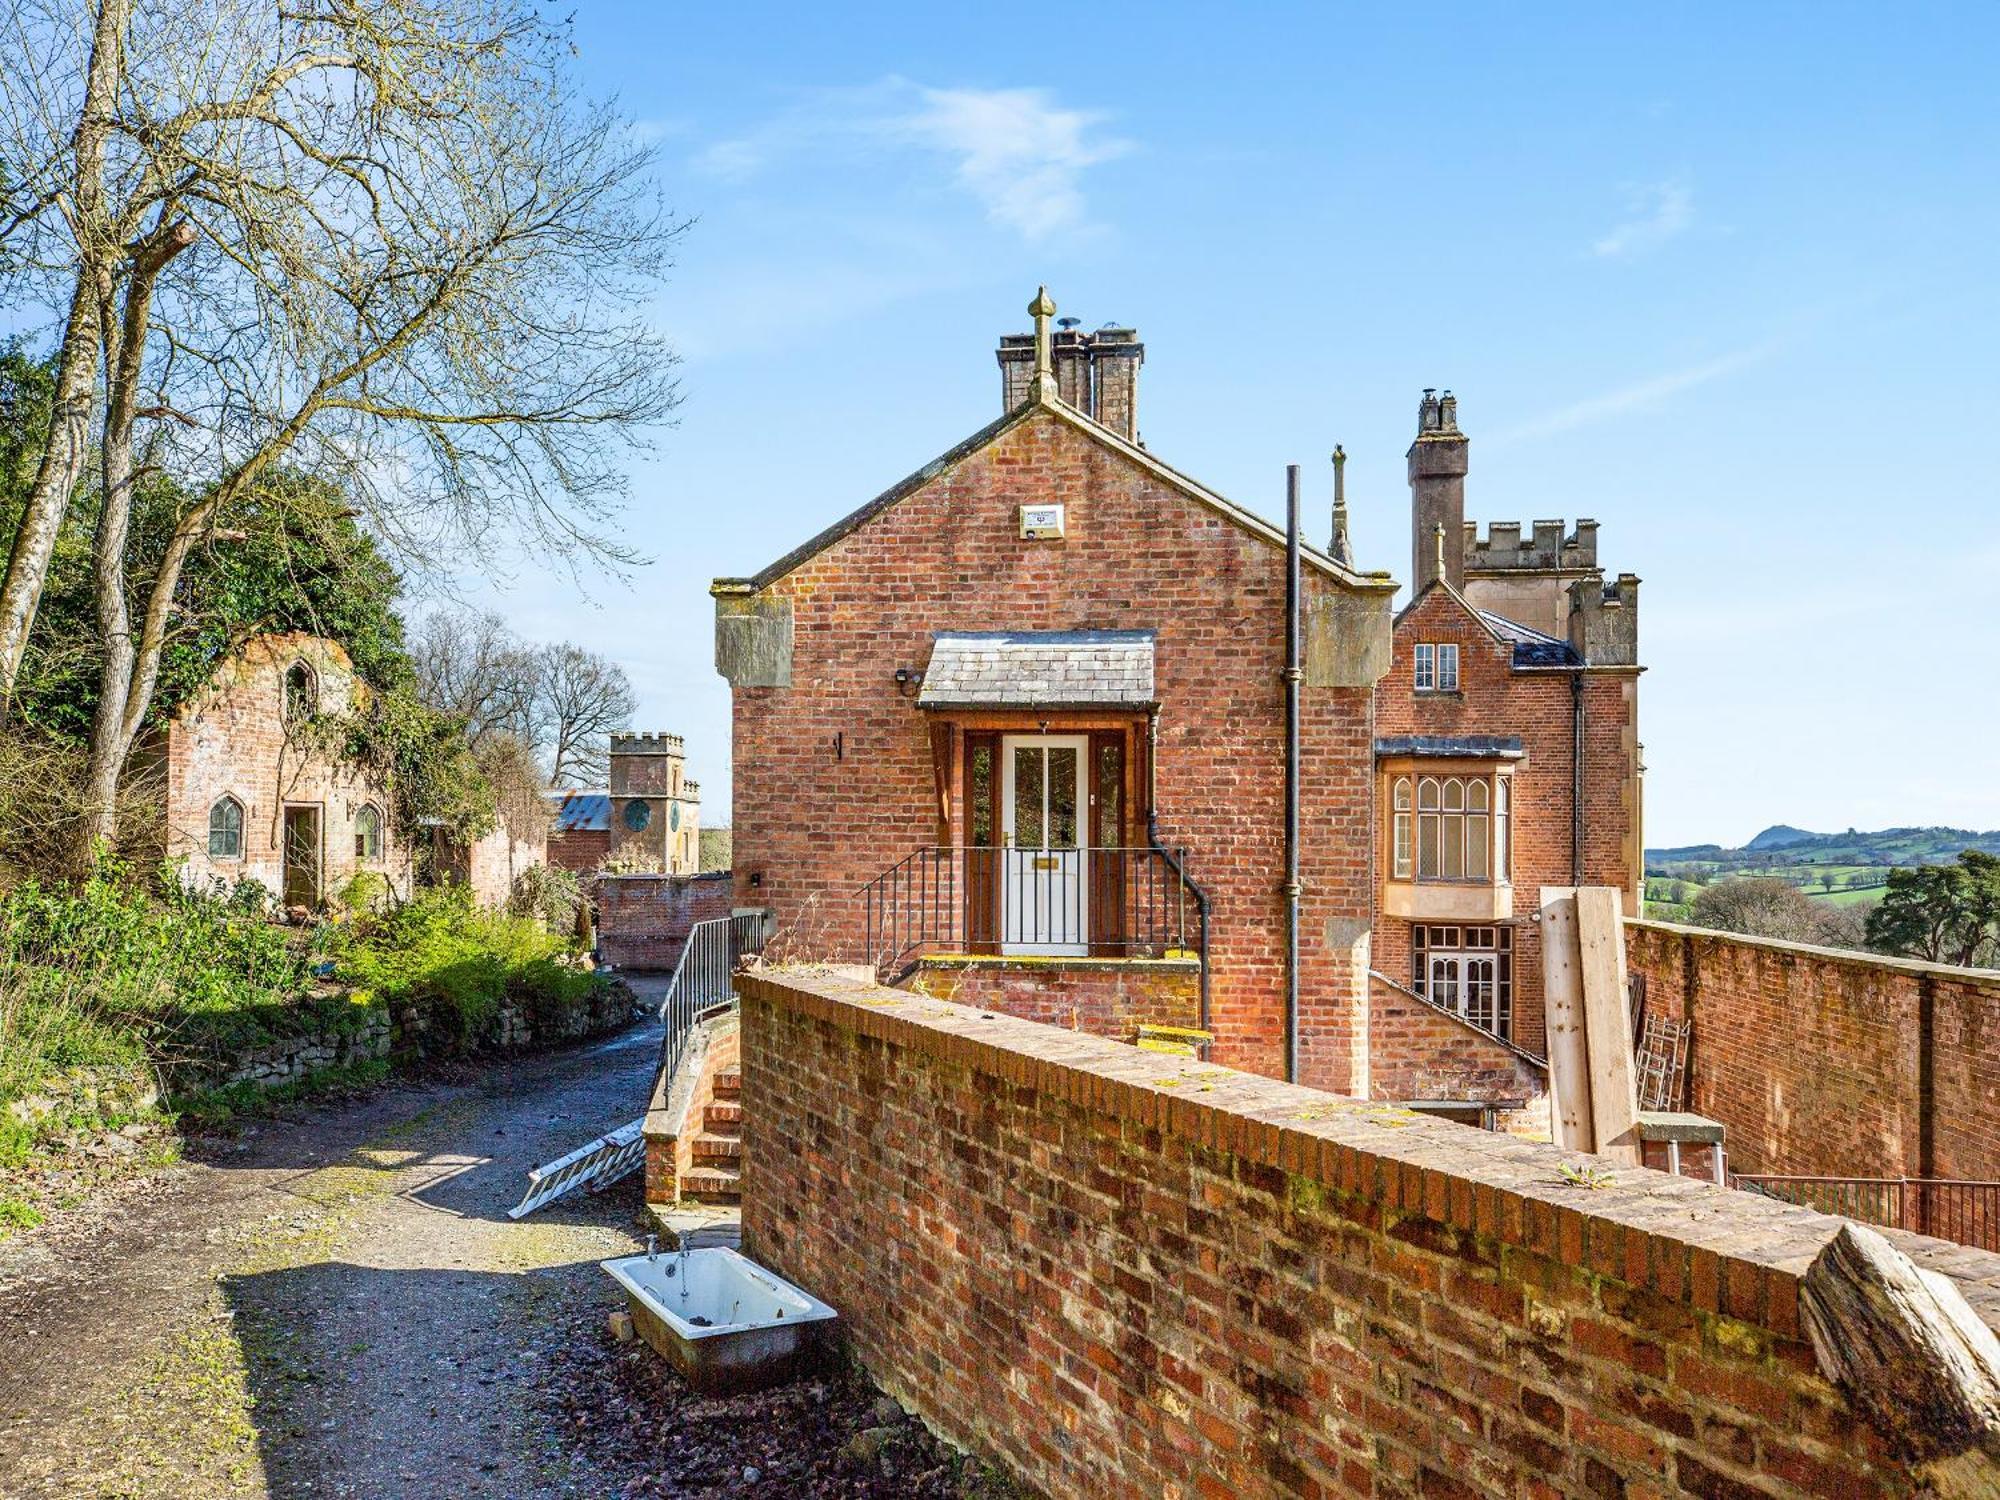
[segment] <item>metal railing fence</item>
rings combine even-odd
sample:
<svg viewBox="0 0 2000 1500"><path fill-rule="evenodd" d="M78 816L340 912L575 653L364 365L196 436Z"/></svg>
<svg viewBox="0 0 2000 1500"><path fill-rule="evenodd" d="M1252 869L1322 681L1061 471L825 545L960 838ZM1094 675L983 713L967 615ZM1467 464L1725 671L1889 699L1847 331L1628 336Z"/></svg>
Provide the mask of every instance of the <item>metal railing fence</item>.
<svg viewBox="0 0 2000 1500"><path fill-rule="evenodd" d="M1849 1178L1731 1173L1730 1185L1877 1226L1905 1229L1981 1249L2000 1251L2000 1180Z"/></svg>
<svg viewBox="0 0 2000 1500"><path fill-rule="evenodd" d="M671 1081L680 1064L692 1032L702 1020L735 1004L734 976L744 957L762 951L765 933L764 915L752 912L698 922L691 929L658 1012L665 1024L660 1067L661 1076Z"/></svg>
<svg viewBox="0 0 2000 1500"><path fill-rule="evenodd" d="M914 852L862 887L867 962L885 979L894 979L922 954L1035 950L1121 957L1161 957L1176 954L1207 956L1207 900L1186 873L1185 852L1151 847L1031 848L933 845Z"/></svg>

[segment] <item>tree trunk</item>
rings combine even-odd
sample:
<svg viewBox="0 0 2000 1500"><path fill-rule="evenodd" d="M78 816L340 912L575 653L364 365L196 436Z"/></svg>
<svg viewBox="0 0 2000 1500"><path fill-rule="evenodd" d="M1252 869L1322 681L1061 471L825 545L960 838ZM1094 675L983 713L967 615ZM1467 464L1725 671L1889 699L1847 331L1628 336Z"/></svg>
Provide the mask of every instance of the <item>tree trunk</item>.
<svg viewBox="0 0 2000 1500"><path fill-rule="evenodd" d="M114 324L108 307L104 318L107 388L102 455L103 501L93 544L97 624L102 657L99 691L89 750L84 818L79 831L78 865L86 866L117 837L117 790L133 742L148 705L163 640L134 642L127 588L127 554L136 475L133 455L134 431L153 291L163 267L195 241L194 229L185 220L164 219L135 249L121 313ZM153 588L156 597L163 581L171 600L185 551L171 548ZM150 644L151 667L143 654Z"/></svg>
<svg viewBox="0 0 2000 1500"><path fill-rule="evenodd" d="M79 255L73 299L59 351L50 430L36 478L25 503L0 590L0 718L10 704L50 562L70 500L84 466L100 332L99 315L108 291L107 272L119 250L105 222L103 168L113 108L120 82L130 0L99 0L83 104L72 139L75 164L70 206Z"/></svg>

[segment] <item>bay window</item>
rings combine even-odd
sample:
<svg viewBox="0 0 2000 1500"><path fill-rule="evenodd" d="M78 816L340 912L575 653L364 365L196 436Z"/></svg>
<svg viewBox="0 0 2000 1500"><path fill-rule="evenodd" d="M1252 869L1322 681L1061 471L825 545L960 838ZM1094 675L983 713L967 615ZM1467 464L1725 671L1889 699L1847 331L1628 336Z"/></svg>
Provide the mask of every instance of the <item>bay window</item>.
<svg viewBox="0 0 2000 1500"><path fill-rule="evenodd" d="M1489 882L1506 883L1510 878L1511 790L1508 776L1405 775L1394 778L1391 793L1391 867L1394 880Z"/></svg>

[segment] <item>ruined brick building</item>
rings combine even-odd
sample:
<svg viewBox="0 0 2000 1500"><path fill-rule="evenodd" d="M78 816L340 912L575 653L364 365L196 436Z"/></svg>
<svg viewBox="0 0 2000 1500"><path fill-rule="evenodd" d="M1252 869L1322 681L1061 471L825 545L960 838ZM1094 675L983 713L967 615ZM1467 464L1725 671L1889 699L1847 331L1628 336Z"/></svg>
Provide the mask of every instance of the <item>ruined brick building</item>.
<svg viewBox="0 0 2000 1500"><path fill-rule="evenodd" d="M517 876L545 859L545 829L510 829L504 824L464 847L427 828L406 835L395 829L388 785L331 752L314 722L350 710L367 690L339 643L303 632L255 636L219 665L207 683L181 706L151 749L165 767L165 854L191 885L257 880L286 906L314 908L341 896L358 876L377 876L398 897L425 883L462 882L488 904L505 901Z"/></svg>
<svg viewBox="0 0 2000 1500"><path fill-rule="evenodd" d="M1287 533L1168 466L1139 441L1137 393L1144 348L1131 328L1053 331L1045 292L1032 307L1036 332L1000 340L1001 416L757 575L715 581L717 667L733 686L736 903L770 910L799 957L868 962L892 981L1129 1039L1142 1025L1204 1026L1217 1060L1358 1095L1531 1114L1541 1092L1533 881L1573 879L1567 840L1579 806L1581 877L1638 889L1638 791L1633 730L1632 580L1604 592L1587 523L1557 547L1509 548L1505 526L1481 543L1462 520L1466 446L1449 400L1427 396L1411 461L1417 555L1446 560L1415 578L1412 604L1392 619L1393 578L1352 561L1341 515L1328 548L1300 544L1295 616L1289 602ZM1297 621L1296 759L1288 756L1288 651ZM1288 786L1296 786L1297 842L1287 846Z"/></svg>

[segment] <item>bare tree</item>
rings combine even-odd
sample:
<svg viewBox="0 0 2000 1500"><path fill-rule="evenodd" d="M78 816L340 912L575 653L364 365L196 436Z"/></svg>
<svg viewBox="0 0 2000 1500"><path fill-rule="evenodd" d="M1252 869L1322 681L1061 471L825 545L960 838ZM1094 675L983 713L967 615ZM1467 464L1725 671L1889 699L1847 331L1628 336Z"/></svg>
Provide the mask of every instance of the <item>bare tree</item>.
<svg viewBox="0 0 2000 1500"><path fill-rule="evenodd" d="M427 616L410 643L420 695L433 707L462 718L475 747L498 735L530 747L546 770L546 784L573 785L602 780L608 772L608 736L629 724L635 704L628 677L615 662L570 642L529 646L495 613L470 614L441 610Z"/></svg>
<svg viewBox="0 0 2000 1500"><path fill-rule="evenodd" d="M602 656L569 643L547 645L538 652L535 694L538 741L549 769L549 784L567 786L602 783L608 774L609 735L630 725L636 705L630 683L622 668Z"/></svg>
<svg viewBox="0 0 2000 1500"><path fill-rule="evenodd" d="M535 652L522 641L497 614L436 610L419 625L410 642L418 693L430 706L463 719L475 746L494 733L505 733L524 741L533 741L536 685L539 670Z"/></svg>
<svg viewBox="0 0 2000 1500"><path fill-rule="evenodd" d="M58 377L59 417L0 597L0 696L11 692L24 632L47 569L46 511L65 502L76 477L74 332L87 326L107 382L98 446L105 490L95 552L105 663L89 775L91 838L110 834L115 785L149 703L190 550L215 541L214 517L285 461L351 488L376 531L413 558L480 551L497 537L524 537L546 552L625 557L604 528L623 484L619 455L675 404L670 355L640 320L643 299L677 227L659 213L646 183L647 155L612 111L578 103L567 80L564 44L524 0L325 0L299 11L252 0L0 0L0 27L31 61L0 70L6 287L67 318ZM172 471L191 496L154 554L131 557L131 484L151 466ZM67 232L74 204L96 205Z"/></svg>
<svg viewBox="0 0 2000 1500"><path fill-rule="evenodd" d="M17 524L0 593L0 713L11 699L39 599L67 509L87 459L102 318L123 252L106 202L105 173L123 75L129 3L109 0L86 11L57 0L13 0L0 20L0 42L10 61L0 72L0 281L12 306L61 309L52 416L48 438Z"/></svg>

